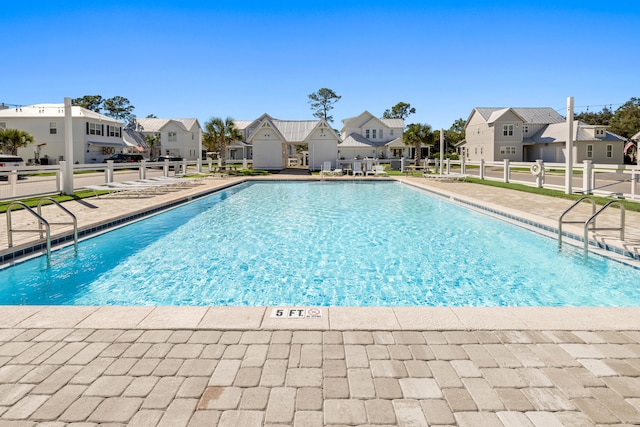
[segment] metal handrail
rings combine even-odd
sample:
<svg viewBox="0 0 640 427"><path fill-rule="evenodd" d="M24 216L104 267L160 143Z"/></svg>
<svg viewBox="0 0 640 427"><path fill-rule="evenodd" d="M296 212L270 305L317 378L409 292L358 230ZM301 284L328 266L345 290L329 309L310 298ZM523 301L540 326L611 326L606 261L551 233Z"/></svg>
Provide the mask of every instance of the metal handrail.
<svg viewBox="0 0 640 427"><path fill-rule="evenodd" d="M588 238L588 229L589 223L593 222L592 231L605 230L620 231L620 240L624 240L625 213L625 209L623 204L619 201L614 200L607 203L600 209L591 216L588 220L584 222L584 256L586 261L588 254L588 247L589 243ZM607 208L615 204L619 205L621 214L620 217L620 227L595 227L595 220L597 216L601 213Z"/></svg>
<svg viewBox="0 0 640 427"><path fill-rule="evenodd" d="M559 250L562 246L562 223L573 224L583 224L583 221L563 221L564 216L584 200L590 200L592 207L592 215L594 215L596 211L596 203L591 197L586 196L582 197L573 204L563 212L559 218L558 229L558 244ZM593 226L595 226L595 217Z"/></svg>
<svg viewBox="0 0 640 427"><path fill-rule="evenodd" d="M49 222L50 225L54 224L57 225L73 225L74 233L74 247L77 252L78 245L78 234L77 219L75 215L63 206L58 202L52 198L48 197L42 197L37 206L37 211L38 215L42 216L42 206L43 202L48 201L59 207L60 209L71 217L72 222ZM42 223L39 223L39 228L41 228Z"/></svg>
<svg viewBox="0 0 640 427"><path fill-rule="evenodd" d="M50 224L39 214L24 203L19 201L15 201L10 204L7 209L6 214L7 221L8 243L9 248L13 247L13 232L36 232L40 234L40 238L43 238L42 224L45 226L46 238L46 244L47 258L50 259L51 249L51 245ZM35 216L38 221L38 229L32 229L14 230L12 227L11 214L13 206L21 206L28 212Z"/></svg>

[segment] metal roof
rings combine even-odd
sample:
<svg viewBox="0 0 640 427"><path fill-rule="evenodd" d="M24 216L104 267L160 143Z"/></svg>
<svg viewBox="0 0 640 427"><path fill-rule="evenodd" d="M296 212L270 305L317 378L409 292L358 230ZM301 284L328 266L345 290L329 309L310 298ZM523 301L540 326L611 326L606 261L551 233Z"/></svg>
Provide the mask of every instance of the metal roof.
<svg viewBox="0 0 640 427"><path fill-rule="evenodd" d="M270 120L273 124L283 136L287 142L300 142L304 141L320 122L319 120L299 121L292 121Z"/></svg>
<svg viewBox="0 0 640 427"><path fill-rule="evenodd" d="M553 109L548 107L528 108L490 108L478 107L473 110L476 111L480 114L487 123L493 123L503 115L509 111L511 111L522 118L523 122L527 124L548 124L565 122L565 118L558 113Z"/></svg>
<svg viewBox="0 0 640 427"><path fill-rule="evenodd" d="M562 142L567 140L567 128L564 121L563 123L554 123L547 126L526 140L526 142L541 143L547 143ZM597 126L589 125L579 121L574 121L573 132L573 141L624 141L625 139L620 136L606 130L604 137L594 137L593 134L587 131L589 129Z"/></svg>

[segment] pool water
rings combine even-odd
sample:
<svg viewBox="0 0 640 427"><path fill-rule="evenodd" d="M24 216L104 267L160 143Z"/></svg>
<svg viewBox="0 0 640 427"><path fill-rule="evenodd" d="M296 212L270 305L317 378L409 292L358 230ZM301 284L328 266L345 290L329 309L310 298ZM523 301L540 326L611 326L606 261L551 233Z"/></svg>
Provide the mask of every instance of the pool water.
<svg viewBox="0 0 640 427"><path fill-rule="evenodd" d="M640 271L596 255L585 262L580 251L567 245L559 254L556 241L482 214L458 206L397 182L257 182L240 185L175 209L81 242L76 255L72 247L53 252L49 268L43 256L0 271L0 304L101 305L372 306L640 306Z"/></svg>

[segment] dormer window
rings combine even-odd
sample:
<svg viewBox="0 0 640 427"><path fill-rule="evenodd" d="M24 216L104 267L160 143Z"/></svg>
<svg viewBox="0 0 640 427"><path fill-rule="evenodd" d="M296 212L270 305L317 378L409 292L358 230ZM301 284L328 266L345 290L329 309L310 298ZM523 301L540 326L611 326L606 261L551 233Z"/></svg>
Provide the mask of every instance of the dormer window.
<svg viewBox="0 0 640 427"><path fill-rule="evenodd" d="M523 134L528 134L528 125L523 125Z"/></svg>
<svg viewBox="0 0 640 427"><path fill-rule="evenodd" d="M603 128L596 128L595 131L595 136L598 137L605 137L606 133L605 129Z"/></svg>

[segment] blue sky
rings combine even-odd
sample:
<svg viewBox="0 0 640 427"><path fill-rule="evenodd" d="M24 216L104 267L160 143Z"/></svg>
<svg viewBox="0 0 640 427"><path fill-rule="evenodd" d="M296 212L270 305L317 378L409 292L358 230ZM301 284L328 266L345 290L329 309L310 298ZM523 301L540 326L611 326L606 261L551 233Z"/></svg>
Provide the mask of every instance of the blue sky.
<svg viewBox="0 0 640 427"><path fill-rule="evenodd" d="M436 129L447 128L458 118L466 119L474 107L553 107L563 114L567 96L575 97L576 110L600 110L605 105L615 108L633 97L640 97L640 2L634 1L438 1L405 0L401 2L379 1L192 1L138 0L94 2L71 0L56 2L35 0L3 4L0 25L4 35L0 101L6 104L62 103L64 98L99 94L105 98L121 95L129 99L138 117L197 117L202 124L213 115L251 121L265 112L279 119L313 119L307 95L327 86L343 97L332 111L335 128L341 128L341 120L368 111L378 116L398 102L408 102L418 111L407 121L427 123Z"/></svg>

